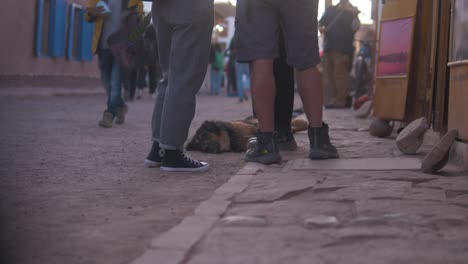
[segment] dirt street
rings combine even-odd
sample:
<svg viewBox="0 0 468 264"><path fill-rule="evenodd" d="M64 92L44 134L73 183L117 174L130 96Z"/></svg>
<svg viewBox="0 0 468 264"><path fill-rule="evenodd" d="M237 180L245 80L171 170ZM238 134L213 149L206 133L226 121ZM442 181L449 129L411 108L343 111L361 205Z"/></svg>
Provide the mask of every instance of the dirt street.
<svg viewBox="0 0 468 264"><path fill-rule="evenodd" d="M229 179L244 164L241 152L218 155L190 153L193 157L210 162L212 166L208 173L196 174L169 174L143 167L143 160L150 148L150 123L154 100L148 96L140 100L129 103L130 110L126 124L110 129L99 128L97 124L105 105L104 95L75 96L45 96L25 98L11 97L0 97L0 118L1 122L0 143L0 210L2 246L0 250L2 259L9 259L3 263L40 264L110 264L127 263L140 255L151 238L175 225L195 208L202 201L210 197L214 190ZM201 95L198 100L197 113L191 129L191 135L204 120L216 119L227 120L240 119L250 115L250 103L241 103L234 97L213 97Z"/></svg>

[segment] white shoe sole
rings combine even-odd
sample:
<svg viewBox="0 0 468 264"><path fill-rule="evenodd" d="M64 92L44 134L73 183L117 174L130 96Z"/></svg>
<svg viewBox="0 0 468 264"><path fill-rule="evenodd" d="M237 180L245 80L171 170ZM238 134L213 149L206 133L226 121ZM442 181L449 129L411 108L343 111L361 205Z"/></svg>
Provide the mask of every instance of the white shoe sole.
<svg viewBox="0 0 468 264"><path fill-rule="evenodd" d="M153 161L146 159L144 161L144 166L148 168L155 168L160 167L161 164L162 163Z"/></svg>
<svg viewBox="0 0 468 264"><path fill-rule="evenodd" d="M161 171L170 172L201 172L205 171L209 169L209 164L204 162L201 163L205 166L197 168L181 168L165 167L161 166L160 169Z"/></svg>

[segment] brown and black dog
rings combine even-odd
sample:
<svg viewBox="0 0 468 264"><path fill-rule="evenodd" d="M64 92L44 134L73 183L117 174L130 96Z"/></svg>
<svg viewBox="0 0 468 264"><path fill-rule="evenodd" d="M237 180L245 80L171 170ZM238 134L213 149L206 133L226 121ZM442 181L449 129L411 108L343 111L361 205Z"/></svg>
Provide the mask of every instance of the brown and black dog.
<svg viewBox="0 0 468 264"><path fill-rule="evenodd" d="M215 120L211 121L205 121L197 131L193 137L186 146L186 150L194 150L208 153L241 152L246 151L248 139L253 136L254 136L258 129L257 124L257 120L253 118L247 118L249 119L238 121L219 121ZM301 131L307 130L308 126L308 122L302 119L297 118L292 120L291 124L292 132L295 133Z"/></svg>

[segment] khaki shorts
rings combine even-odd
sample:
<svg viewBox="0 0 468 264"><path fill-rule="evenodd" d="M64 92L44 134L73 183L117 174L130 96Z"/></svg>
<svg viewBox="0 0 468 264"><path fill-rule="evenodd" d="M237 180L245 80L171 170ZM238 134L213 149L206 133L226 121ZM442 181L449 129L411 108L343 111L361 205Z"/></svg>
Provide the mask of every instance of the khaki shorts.
<svg viewBox="0 0 468 264"><path fill-rule="evenodd" d="M317 24L318 0L238 0L237 5L235 42L237 47L237 60L241 62L249 62L261 59L273 59L279 57L279 32L281 29L284 35L287 57L287 63L291 66L300 70L308 69L315 66L320 63L320 59L318 45L318 31Z"/></svg>

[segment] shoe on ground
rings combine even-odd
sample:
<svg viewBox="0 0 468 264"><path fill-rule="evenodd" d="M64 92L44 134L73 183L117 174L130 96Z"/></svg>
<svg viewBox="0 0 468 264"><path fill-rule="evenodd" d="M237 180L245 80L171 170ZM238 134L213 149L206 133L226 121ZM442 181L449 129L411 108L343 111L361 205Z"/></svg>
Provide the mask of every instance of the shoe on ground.
<svg viewBox="0 0 468 264"><path fill-rule="evenodd" d="M160 167L164 154L165 151L159 147L159 142L153 142L152 148L144 161L144 165L149 168L153 168Z"/></svg>
<svg viewBox="0 0 468 264"><path fill-rule="evenodd" d="M293 151L297 150L298 147L294 137L291 131L286 131L288 132L278 132L277 134L276 141L278 145L280 151Z"/></svg>
<svg viewBox="0 0 468 264"><path fill-rule="evenodd" d="M329 128L327 124L323 123L322 127L318 128L309 128L308 133L310 144L309 159L327 159L340 158L337 149L331 144L329 136Z"/></svg>
<svg viewBox="0 0 468 264"><path fill-rule="evenodd" d="M102 119L100 120L98 124L100 127L107 128L111 128L113 125L114 120L114 116L111 112L105 111L104 111Z"/></svg>
<svg viewBox="0 0 468 264"><path fill-rule="evenodd" d="M196 160L189 157L181 150L165 150L164 157L163 157L160 169L161 171L172 172L202 172L208 170L209 164L205 162L201 162Z"/></svg>
<svg viewBox="0 0 468 264"><path fill-rule="evenodd" d="M274 137L275 137L274 133L270 132L263 132L259 131L256 135L255 143L253 145L250 139L248 145L252 148L248 148L245 155L245 160L249 162L255 162L263 164L268 165L276 163L281 163L282 158L279 152L277 143Z"/></svg>
<svg viewBox="0 0 468 264"><path fill-rule="evenodd" d="M275 140L276 140L278 147L280 151L293 151L297 150L298 146L292 133L293 132L289 132L283 133L279 132L277 135ZM253 149L257 143L257 137L255 136L250 138L249 139L247 145L247 149Z"/></svg>
<svg viewBox="0 0 468 264"><path fill-rule="evenodd" d="M119 124L123 124L125 122L125 118L126 114L128 111L128 107L129 106L125 105L123 106L117 110L115 119L115 123L121 125Z"/></svg>

